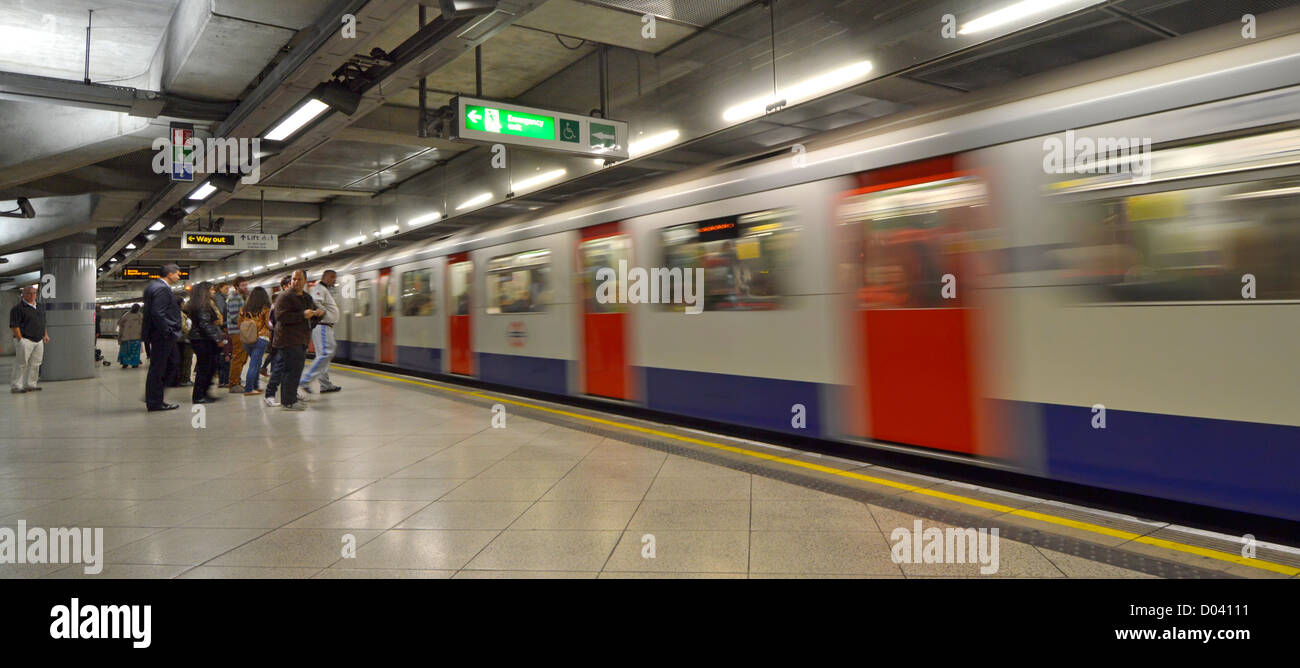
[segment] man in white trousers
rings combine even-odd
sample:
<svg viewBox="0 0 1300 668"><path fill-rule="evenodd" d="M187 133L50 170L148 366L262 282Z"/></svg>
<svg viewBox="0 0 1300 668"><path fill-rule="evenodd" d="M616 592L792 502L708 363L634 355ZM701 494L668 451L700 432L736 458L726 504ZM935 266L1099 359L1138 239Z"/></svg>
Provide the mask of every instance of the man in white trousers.
<svg viewBox="0 0 1300 668"><path fill-rule="evenodd" d="M328 373L328 366L336 352L336 338L334 328L339 319L340 311L331 291L336 282L336 271L326 270L319 281L313 286L308 291L318 309L323 309L325 313L312 330L312 340L315 351L315 357L311 364L304 372L300 382L307 399L318 397L320 393L336 392L342 389L331 382Z"/></svg>
<svg viewBox="0 0 1300 668"><path fill-rule="evenodd" d="M15 339L15 367L11 389L11 393L24 393L42 390L38 385L40 366L43 360L43 346L49 339L45 325L44 310L36 304L37 290L36 286L27 286L22 289L20 302L13 307L10 312L9 326Z"/></svg>

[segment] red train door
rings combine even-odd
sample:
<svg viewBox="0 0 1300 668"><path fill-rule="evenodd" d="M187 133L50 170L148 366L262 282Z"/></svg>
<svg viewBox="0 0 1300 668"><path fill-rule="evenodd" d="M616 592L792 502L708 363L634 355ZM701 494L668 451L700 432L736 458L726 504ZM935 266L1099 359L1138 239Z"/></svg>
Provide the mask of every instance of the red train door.
<svg viewBox="0 0 1300 668"><path fill-rule="evenodd" d="M597 286L604 281L597 279L616 280L620 261L630 261L630 238L620 232L617 222L582 229L578 252L579 272L582 278L584 387L587 394L619 399L628 399L627 320L626 305L615 301L597 299ZM603 267L611 270L615 278L611 278L604 273L597 275Z"/></svg>
<svg viewBox="0 0 1300 668"><path fill-rule="evenodd" d="M394 313L396 299L394 291L396 286L392 278L392 268L385 268L380 271L379 278L380 318L380 363L395 364L395 355Z"/></svg>
<svg viewBox="0 0 1300 668"><path fill-rule="evenodd" d="M472 264L466 252L448 257L448 295L450 302L448 306L449 320L448 330L449 348L449 369L452 374L473 375L471 343L471 308Z"/></svg>
<svg viewBox="0 0 1300 668"><path fill-rule="evenodd" d="M966 453L976 452L976 400L973 335L975 322L971 294L976 283L973 234L979 228L987 193L983 181L974 173L957 171L951 156L859 174L859 187L844 194L839 211L840 231L846 235L844 248L856 256L854 330L851 338L858 346L858 406L866 420L864 435L876 439Z"/></svg>

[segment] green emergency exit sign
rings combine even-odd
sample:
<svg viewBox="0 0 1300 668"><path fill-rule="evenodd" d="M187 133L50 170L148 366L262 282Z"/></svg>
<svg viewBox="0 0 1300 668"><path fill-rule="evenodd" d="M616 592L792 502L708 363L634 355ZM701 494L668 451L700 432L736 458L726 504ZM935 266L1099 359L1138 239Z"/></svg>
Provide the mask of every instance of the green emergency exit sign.
<svg viewBox="0 0 1300 668"><path fill-rule="evenodd" d="M506 144L617 160L628 158L628 126L627 122L517 105L505 102L460 96L453 99L452 106L456 111L452 136L456 139L494 144Z"/></svg>
<svg viewBox="0 0 1300 668"><path fill-rule="evenodd" d="M555 117L487 106L467 105L464 120L464 127L478 131L555 141Z"/></svg>

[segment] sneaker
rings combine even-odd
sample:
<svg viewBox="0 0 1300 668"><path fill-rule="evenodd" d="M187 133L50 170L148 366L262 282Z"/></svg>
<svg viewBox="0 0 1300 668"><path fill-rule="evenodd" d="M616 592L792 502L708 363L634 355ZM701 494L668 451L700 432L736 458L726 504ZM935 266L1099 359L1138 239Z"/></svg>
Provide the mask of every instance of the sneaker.
<svg viewBox="0 0 1300 668"><path fill-rule="evenodd" d="M230 386L229 390L231 394L241 394L245 391L242 385L235 384L237 385Z"/></svg>
<svg viewBox="0 0 1300 668"><path fill-rule="evenodd" d="M42 388L38 386L29 386L24 389L28 392L40 391L44 388Z"/></svg>
<svg viewBox="0 0 1300 668"><path fill-rule="evenodd" d="M342 387L336 385L321 390L321 393L331 393L341 391Z"/></svg>
<svg viewBox="0 0 1300 668"><path fill-rule="evenodd" d="M280 406L280 402L277 398L272 396L267 396L264 400L265 405L269 407L275 407Z"/></svg>
<svg viewBox="0 0 1300 668"><path fill-rule="evenodd" d="M298 402L302 403L306 403L311 401L312 399L309 394L304 393L300 391L297 397Z"/></svg>
<svg viewBox="0 0 1300 668"><path fill-rule="evenodd" d="M11 393L25 393L26 391L25 389L21 388L11 388Z"/></svg>
<svg viewBox="0 0 1300 668"><path fill-rule="evenodd" d="M297 403L286 405L281 406L281 409L287 411L305 411L306 409L302 402L297 402Z"/></svg>

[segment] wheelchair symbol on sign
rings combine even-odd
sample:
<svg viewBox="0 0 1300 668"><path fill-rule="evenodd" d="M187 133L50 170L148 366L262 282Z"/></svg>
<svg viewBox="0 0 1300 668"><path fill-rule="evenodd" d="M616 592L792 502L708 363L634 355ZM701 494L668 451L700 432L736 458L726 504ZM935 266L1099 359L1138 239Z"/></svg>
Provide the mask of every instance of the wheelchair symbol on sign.
<svg viewBox="0 0 1300 668"><path fill-rule="evenodd" d="M567 141L575 142L579 140L575 126L565 124L562 133L562 138Z"/></svg>

